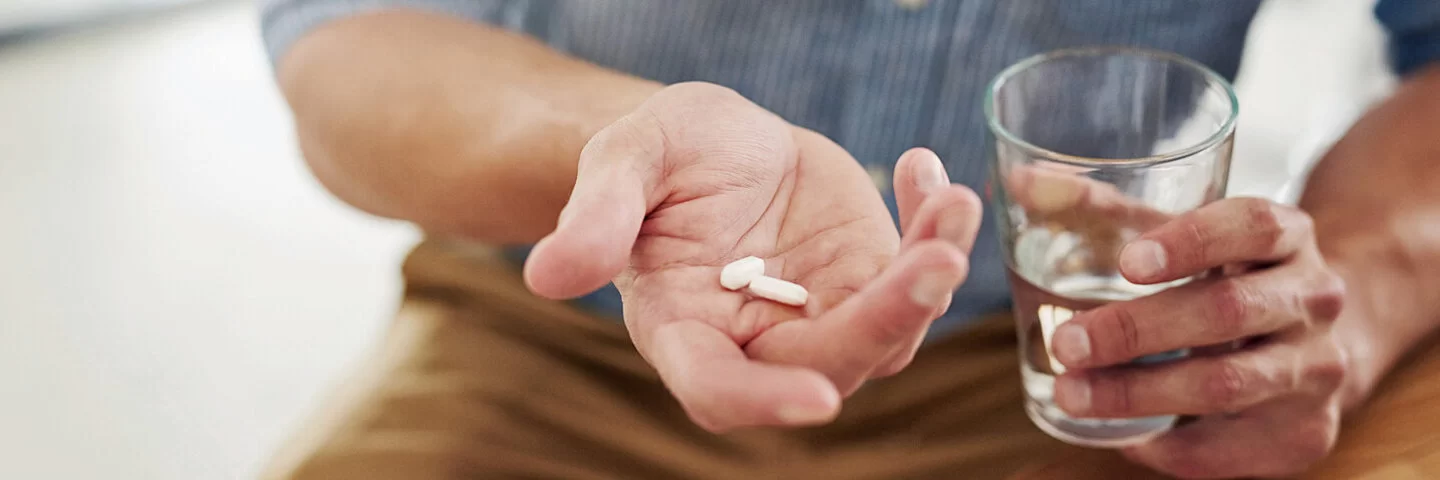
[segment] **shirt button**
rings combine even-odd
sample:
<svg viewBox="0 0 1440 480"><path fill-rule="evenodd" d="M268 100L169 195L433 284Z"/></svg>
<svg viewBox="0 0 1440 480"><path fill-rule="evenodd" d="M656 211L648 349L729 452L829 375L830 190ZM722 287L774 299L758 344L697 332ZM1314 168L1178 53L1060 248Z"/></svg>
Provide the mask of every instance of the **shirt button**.
<svg viewBox="0 0 1440 480"><path fill-rule="evenodd" d="M907 10L919 10L925 8L928 4L928 0L894 0L895 4L900 7Z"/></svg>

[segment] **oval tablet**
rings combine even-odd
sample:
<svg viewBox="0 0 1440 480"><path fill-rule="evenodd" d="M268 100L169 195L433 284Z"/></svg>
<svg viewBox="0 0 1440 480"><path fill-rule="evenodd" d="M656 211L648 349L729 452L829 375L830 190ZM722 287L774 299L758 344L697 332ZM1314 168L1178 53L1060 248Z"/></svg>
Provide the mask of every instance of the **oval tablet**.
<svg viewBox="0 0 1440 480"><path fill-rule="evenodd" d="M803 286L790 282L770 277L762 276L754 278L750 283L748 290L753 295L780 303L793 306L802 306L808 301L808 292Z"/></svg>
<svg viewBox="0 0 1440 480"><path fill-rule="evenodd" d="M737 290L747 287L753 279L764 275L766 265L762 259L752 256L747 257L737 260L723 267L720 277L720 282L723 287L732 290Z"/></svg>

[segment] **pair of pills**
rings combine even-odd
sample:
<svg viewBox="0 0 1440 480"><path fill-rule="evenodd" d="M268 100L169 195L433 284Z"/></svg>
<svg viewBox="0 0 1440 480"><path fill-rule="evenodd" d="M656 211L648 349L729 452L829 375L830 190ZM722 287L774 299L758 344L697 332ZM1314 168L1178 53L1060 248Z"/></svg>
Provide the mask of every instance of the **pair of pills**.
<svg viewBox="0 0 1440 480"><path fill-rule="evenodd" d="M803 286L776 278L765 276L765 260L752 256L748 256L726 265L721 271L720 282L723 287L730 290L744 289L751 295L791 306L802 306L808 301L808 292Z"/></svg>

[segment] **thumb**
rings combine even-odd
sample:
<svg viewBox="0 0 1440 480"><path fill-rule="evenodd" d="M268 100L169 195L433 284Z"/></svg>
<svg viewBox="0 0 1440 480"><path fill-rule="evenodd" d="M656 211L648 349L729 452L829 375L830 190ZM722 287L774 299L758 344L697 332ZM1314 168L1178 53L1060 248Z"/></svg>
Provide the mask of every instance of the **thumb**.
<svg viewBox="0 0 1440 480"><path fill-rule="evenodd" d="M597 133L580 153L576 182L566 206L560 213L556 230L537 243L525 265L524 278L529 288L538 295L556 299L577 297L594 291L607 284L626 267L641 225L650 208L651 191L655 188L664 147L663 134L655 122L625 117Z"/></svg>

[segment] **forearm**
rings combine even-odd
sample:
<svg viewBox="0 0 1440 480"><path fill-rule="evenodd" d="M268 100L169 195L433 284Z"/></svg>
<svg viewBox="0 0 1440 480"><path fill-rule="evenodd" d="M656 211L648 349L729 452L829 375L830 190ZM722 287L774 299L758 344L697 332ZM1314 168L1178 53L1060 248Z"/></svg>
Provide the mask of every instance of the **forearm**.
<svg viewBox="0 0 1440 480"><path fill-rule="evenodd" d="M573 185L579 151L596 131L633 109L660 86L652 82L612 72L560 54L526 37L462 20L418 12L389 11L335 21L301 38L279 63L280 84L295 115L298 134L305 159L319 180L339 198L373 214L412 221L431 233L465 236L494 243L532 242L549 232Z"/></svg>
<svg viewBox="0 0 1440 480"><path fill-rule="evenodd" d="M1351 387L1347 393L1347 405L1357 405L1397 360L1440 325L1440 66L1414 74L1388 101L1365 115L1319 164L1311 176L1300 205L1314 217L1320 246L1329 263L1346 278L1349 295L1346 310L1336 325L1341 337L1351 341Z"/></svg>

